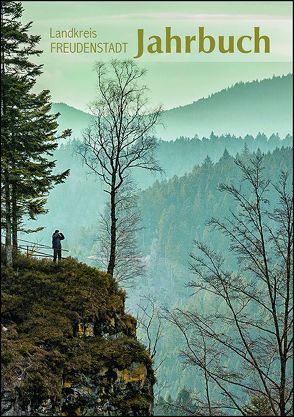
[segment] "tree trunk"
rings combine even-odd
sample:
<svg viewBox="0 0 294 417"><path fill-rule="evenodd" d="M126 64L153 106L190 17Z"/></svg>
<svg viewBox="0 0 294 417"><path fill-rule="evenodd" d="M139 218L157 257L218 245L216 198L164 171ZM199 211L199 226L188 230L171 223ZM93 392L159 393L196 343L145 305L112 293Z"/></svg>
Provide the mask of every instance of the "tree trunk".
<svg viewBox="0 0 294 417"><path fill-rule="evenodd" d="M14 183L12 186L12 208L11 206L12 212L12 242L13 250L17 250L18 240L17 235L18 227L17 204L16 191L16 187Z"/></svg>
<svg viewBox="0 0 294 417"><path fill-rule="evenodd" d="M108 267L107 272L112 276L113 276L114 272L116 257L116 220L117 222L116 215L115 191L114 188L111 192L111 234L110 239L111 237L110 246L110 253Z"/></svg>
<svg viewBox="0 0 294 417"><path fill-rule="evenodd" d="M12 265L12 241L11 236L12 238L11 221L11 216L10 195L10 189L8 175L7 171L6 171L4 176L5 186L5 231L6 233L5 240L6 265Z"/></svg>
<svg viewBox="0 0 294 417"><path fill-rule="evenodd" d="M12 265L12 253L11 230L11 216L10 197L10 193L9 176L7 166L4 172L4 188L5 210L5 247L6 265ZM1 118L3 117L4 121L1 120L3 130L6 126L6 121L5 117L6 111L6 106L4 86L1 82ZM5 75L5 59L4 48L1 55L1 77ZM1 24L3 24L3 10L1 6Z"/></svg>
<svg viewBox="0 0 294 417"><path fill-rule="evenodd" d="M287 415L286 412L285 394L286 382L286 361L284 355L283 355L281 359L281 374L280 391L279 406L280 410L280 414L281 416L285 416Z"/></svg>

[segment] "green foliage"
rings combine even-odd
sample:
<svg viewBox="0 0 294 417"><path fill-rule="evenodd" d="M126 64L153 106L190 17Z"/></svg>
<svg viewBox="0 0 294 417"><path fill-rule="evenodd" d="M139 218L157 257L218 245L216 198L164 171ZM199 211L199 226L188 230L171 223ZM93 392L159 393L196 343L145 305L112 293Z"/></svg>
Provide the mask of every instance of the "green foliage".
<svg viewBox="0 0 294 417"><path fill-rule="evenodd" d="M211 217L219 217L220 212L223 217L236 209L234 203L223 193L218 192L219 184L241 180L239 170L233 159L226 150L219 161L213 164L210 160L205 160L203 164L195 167L191 173L179 178L175 176L168 181L157 182L150 188L142 192L139 206L142 212L143 225L145 229L143 253L149 253L153 241L158 240L158 256L175 260L179 263L187 265L189 254L191 250L193 240L206 240L212 238L208 231L207 223ZM292 148L282 148L267 153L264 158L265 170L265 175L278 181L281 169L291 172L292 160ZM223 238L213 233L214 249L226 248ZM246 158L246 152L241 152L240 158Z"/></svg>
<svg viewBox="0 0 294 417"><path fill-rule="evenodd" d="M2 159L1 184L5 191L2 198L3 217L5 221L7 245L10 245L10 237L12 233L14 246L16 247L17 233L22 227L23 216L33 219L38 215L46 212L45 205L48 193L56 184L64 182L69 173L69 169L59 173L53 173L55 162L52 158L52 153L58 146L57 139L70 135L69 129L58 137L56 133L58 125L57 120L59 114L50 114L51 105L49 91L45 90L38 93L32 91L38 77L42 72L42 65L36 64L31 61L32 57L41 55L41 51L36 48L41 37L28 33L33 22L23 25L20 21L23 10L21 2L9 1L2 1L1 6L1 95Z"/></svg>

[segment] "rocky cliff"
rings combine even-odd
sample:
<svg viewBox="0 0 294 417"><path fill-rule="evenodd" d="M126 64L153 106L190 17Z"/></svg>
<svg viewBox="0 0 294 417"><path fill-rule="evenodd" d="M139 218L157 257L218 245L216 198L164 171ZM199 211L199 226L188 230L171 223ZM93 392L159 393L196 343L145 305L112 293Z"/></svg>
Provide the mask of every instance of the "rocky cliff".
<svg viewBox="0 0 294 417"><path fill-rule="evenodd" d="M2 415L57 416L73 416L77 415L98 416L118 416L122 415L139 416L152 415L154 378L150 357L141 344L136 340L136 320L124 311L125 294L110 276L73 259L67 259L55 265L48 261L31 259L20 256L12 268L2 267Z"/></svg>

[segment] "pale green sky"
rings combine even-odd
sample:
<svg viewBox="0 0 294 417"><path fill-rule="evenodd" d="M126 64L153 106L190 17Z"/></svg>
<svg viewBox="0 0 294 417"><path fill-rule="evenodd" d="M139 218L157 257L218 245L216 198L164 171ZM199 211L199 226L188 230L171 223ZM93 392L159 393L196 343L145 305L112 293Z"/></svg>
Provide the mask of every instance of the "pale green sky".
<svg viewBox="0 0 294 417"><path fill-rule="evenodd" d="M37 87L50 89L53 101L66 103L85 110L88 104L95 96L95 75L93 68L95 61L116 58L133 57L137 50L137 28L143 28L147 37L156 34L163 36L165 26L171 26L173 34L184 35L197 34L198 26L204 26L207 32L215 36L228 34L238 36L251 33L253 26L260 26L262 34L271 36L271 53L266 55L259 54L242 56L234 54L224 56L219 54L207 54L203 57L196 53L190 54L170 54L145 55L136 62L147 68L146 82L150 89L150 96L154 104L161 104L166 108L186 104L240 81L249 81L292 72L291 54L292 48L292 2L288 1L231 2L195 1L154 2L150 1L125 2L97 1L88 2L60 1L23 1L24 10L23 21L33 21L32 32L42 36L40 47L45 51L38 61L44 63L44 74L40 77ZM128 51L124 54L58 54L50 52L50 42L128 42ZM96 39L50 39L50 27L53 32L74 28L78 30L96 30L98 35Z"/></svg>

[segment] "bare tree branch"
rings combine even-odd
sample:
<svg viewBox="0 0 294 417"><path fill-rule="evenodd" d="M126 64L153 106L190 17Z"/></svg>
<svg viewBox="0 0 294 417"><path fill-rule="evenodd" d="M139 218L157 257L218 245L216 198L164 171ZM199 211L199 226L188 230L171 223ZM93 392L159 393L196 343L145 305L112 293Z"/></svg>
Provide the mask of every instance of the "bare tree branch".
<svg viewBox="0 0 294 417"><path fill-rule="evenodd" d="M148 108L148 100L146 96L147 87L139 84L145 73L133 60L120 61L114 60L109 63L98 62L96 65L98 96L97 100L90 106L94 119L90 126L85 131L83 136L84 140L78 151L84 162L106 185L105 191L109 194L110 198L108 207L110 223L108 230L110 232L109 247L107 251L105 237L103 245L108 257L107 264L107 272L113 276L117 276L116 270L120 268L120 280L122 272L123 255L127 253L119 253L118 223L120 219L118 211L122 202L123 194L120 190L128 179L131 172L135 167L151 171L162 171L155 158L155 151L157 147L157 141L152 132L159 119L161 108L152 109ZM130 250L131 244L129 244L129 250L127 254L129 258L135 259L134 248ZM125 244L127 235L132 240L131 234L125 231L123 235ZM134 218L131 224L135 224ZM101 222L105 225L105 219ZM130 279L125 276L124 280Z"/></svg>
<svg viewBox="0 0 294 417"><path fill-rule="evenodd" d="M279 184L273 184L263 175L262 156L257 154L249 161L236 160L244 178L239 188L234 185L221 185L220 190L229 194L237 203L237 210L223 220L213 219L209 223L211 228L229 238L231 254L237 256L238 272L227 271L225 258L201 242L195 242L195 250L191 255L190 268L197 278L188 284L197 298L201 292L211 294L214 300L214 307L209 313L198 308L193 311L178 309L172 312L166 311L166 318L179 329L184 337L186 348L182 350L182 355L187 363L200 370L204 381L204 391L198 399L200 404L206 404L208 413L212 415L215 398L219 395L220 408L225 411L227 406L231 404L242 416L261 406L269 415L289 415L293 409L292 370L291 366L293 343L293 286L291 277L293 272L293 199L290 192L289 175L282 172ZM245 408L248 398L253 401ZM215 392L212 398L211 389ZM227 400L223 403L222 396Z"/></svg>

